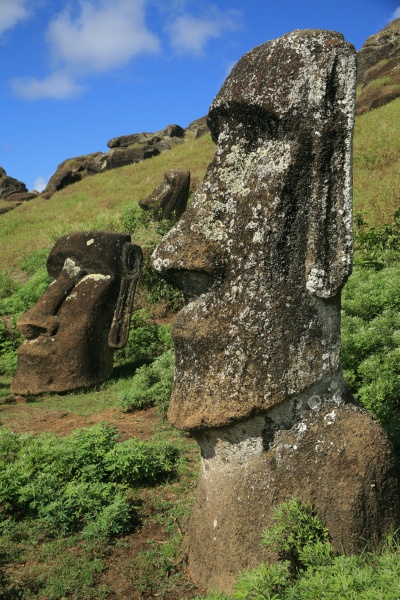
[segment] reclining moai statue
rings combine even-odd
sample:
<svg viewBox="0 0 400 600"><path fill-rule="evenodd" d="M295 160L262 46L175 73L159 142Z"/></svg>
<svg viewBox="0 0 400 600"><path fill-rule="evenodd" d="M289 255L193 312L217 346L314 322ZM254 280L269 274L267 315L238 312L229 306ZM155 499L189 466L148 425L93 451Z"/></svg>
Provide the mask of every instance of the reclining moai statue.
<svg viewBox="0 0 400 600"><path fill-rule="evenodd" d="M251 50L237 63L210 107L208 123L217 146L214 159L191 205L153 253L153 266L163 277L179 286L191 301L178 315L173 332L176 358L175 383L170 403L169 420L176 427L190 432L201 447L201 475L195 503L185 540L190 577L204 587L228 589L239 572L260 562L268 554L259 546L260 532L271 523L272 508L293 497L310 501L329 530L336 550L357 551L365 541L376 542L386 530L399 524L399 488L393 451L383 430L347 391L340 365L340 293L352 269L352 138L356 73L354 48L336 31L296 31Z"/></svg>
<svg viewBox="0 0 400 600"><path fill-rule="evenodd" d="M168 170L164 175L164 181L146 198L139 201L139 206L144 210L150 210L158 220L169 219L175 214L177 218L181 217L186 208L190 191L190 171L184 170Z"/></svg>
<svg viewBox="0 0 400 600"><path fill-rule="evenodd" d="M142 252L140 247L133 244L128 234L99 231L71 233L59 239L51 251L47 261L47 270L53 281L38 302L17 321L17 325L26 339L18 350L18 367L10 389L14 394L25 395L47 392L61 392L97 384L111 376L113 367L113 350L124 346L127 341L135 291L142 264Z"/></svg>

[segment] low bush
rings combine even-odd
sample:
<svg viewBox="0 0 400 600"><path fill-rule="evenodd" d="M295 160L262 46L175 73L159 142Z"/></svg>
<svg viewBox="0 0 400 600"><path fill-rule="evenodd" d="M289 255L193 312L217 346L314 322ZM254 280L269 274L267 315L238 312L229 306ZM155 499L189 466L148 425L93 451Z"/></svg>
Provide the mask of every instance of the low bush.
<svg viewBox="0 0 400 600"><path fill-rule="evenodd" d="M130 387L122 392L119 398L120 404L125 412L129 412L153 406L157 407L162 416L165 416L168 409L168 405L173 385L174 369L174 356L172 348L157 358L149 365L145 365L138 369L132 378L130 383Z"/></svg>
<svg viewBox="0 0 400 600"><path fill-rule="evenodd" d="M157 441L142 441L134 438L119 443L117 430L111 426L99 424L90 428L78 430L63 439L52 435L22 435L0 428L0 530L6 530L10 521L38 520L50 536L81 530L85 537L108 537L129 532L135 524L136 510L129 488L156 483L173 474L180 452L169 443Z"/></svg>
<svg viewBox="0 0 400 600"><path fill-rule="evenodd" d="M133 313L131 320L131 325L128 340L126 346L115 353L115 364L119 364L129 362L142 362L152 360L172 347L171 328L169 325L162 325L150 320L148 309L143 308Z"/></svg>
<svg viewBox="0 0 400 600"><path fill-rule="evenodd" d="M365 552L359 555L335 555L328 540L328 532L315 516L310 506L293 499L281 505L275 510L272 527L264 532L263 541L283 558L288 556L290 560L279 560L272 564L263 563L252 570L243 572L234 584L234 590L231 595L215 592L194 600L269 600L314 600L319 597L334 600L394 600L400 597L400 582L398 575L400 568L400 545L396 536L390 534L377 551Z"/></svg>

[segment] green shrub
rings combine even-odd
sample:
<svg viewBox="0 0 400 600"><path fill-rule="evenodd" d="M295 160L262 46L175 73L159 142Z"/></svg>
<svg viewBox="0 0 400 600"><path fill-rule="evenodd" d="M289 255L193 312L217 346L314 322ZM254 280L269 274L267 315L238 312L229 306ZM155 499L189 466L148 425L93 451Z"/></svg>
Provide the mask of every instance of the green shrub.
<svg viewBox="0 0 400 600"><path fill-rule="evenodd" d="M390 266L384 266L378 271L374 268L357 265L343 292L342 299L342 353L341 357L345 378L352 392L382 425L388 433L397 451L400 449L400 297L400 264L392 262Z"/></svg>
<svg viewBox="0 0 400 600"><path fill-rule="evenodd" d="M311 505L306 502L300 502L294 498L279 505L273 512L272 526L263 532L261 538L262 544L268 547L272 552L277 553L280 560L288 561L289 568L293 573L305 568L301 557L305 556L303 552L304 548L308 548L320 543L324 544L329 553L331 553L331 548L329 542L329 532L321 523L315 514Z"/></svg>
<svg viewBox="0 0 400 600"><path fill-rule="evenodd" d="M130 387L120 394L119 400L122 407L125 412L130 412L134 410L138 410L152 406L156 406L164 417L168 409L169 401L173 386L174 368L174 355L172 350L168 350L156 359L149 365L145 365L138 369L131 380Z"/></svg>
<svg viewBox="0 0 400 600"><path fill-rule="evenodd" d="M18 315L24 313L33 305L37 302L47 288L50 282L50 278L45 268L41 268L24 284L17 287L13 294L1 300L0 301L0 315Z"/></svg>
<svg viewBox="0 0 400 600"><path fill-rule="evenodd" d="M146 484L153 484L173 473L179 456L178 450L170 444L132 439L119 443L117 429L101 423L90 428L77 430L72 434L64 438L43 434L38 436L16 434L0 428L0 528L7 529L9 521L40 520L45 531L52 535L80 530L88 538L112 536L130 531L136 520L136 509L130 497L129 487Z"/></svg>
<svg viewBox="0 0 400 600"><path fill-rule="evenodd" d="M394 262L398 262L400 253L400 210L397 210L393 216L392 222L376 227L369 226L364 219L362 214L355 214L355 248L356 250L355 263L359 265L373 267L378 270Z"/></svg>
<svg viewBox="0 0 400 600"><path fill-rule="evenodd" d="M0 300L7 298L13 294L18 288L18 284L12 278L8 271L0 271Z"/></svg>
<svg viewBox="0 0 400 600"><path fill-rule="evenodd" d="M34 275L38 270L46 267L46 263L49 253L49 248L41 248L31 252L23 257L21 264L21 269L30 275Z"/></svg>
<svg viewBox="0 0 400 600"><path fill-rule="evenodd" d="M156 357L172 347L171 329L169 325L163 325L150 321L147 309L141 309L133 313L131 320L131 326L127 343L123 349L117 351L115 355L115 363L147 361L152 360Z"/></svg>
<svg viewBox="0 0 400 600"><path fill-rule="evenodd" d="M278 562L273 564L262 563L257 567L250 571L246 571L239 576L234 586L234 591L232 597L236 600L278 600L281 598L280 593L283 592L292 579L289 569L289 562Z"/></svg>
<svg viewBox="0 0 400 600"><path fill-rule="evenodd" d="M177 449L169 443L162 441L156 441L151 444L134 438L132 438L114 446L105 457L105 470L108 472L110 481L122 481L131 486L147 484L153 484L174 472L179 453Z"/></svg>

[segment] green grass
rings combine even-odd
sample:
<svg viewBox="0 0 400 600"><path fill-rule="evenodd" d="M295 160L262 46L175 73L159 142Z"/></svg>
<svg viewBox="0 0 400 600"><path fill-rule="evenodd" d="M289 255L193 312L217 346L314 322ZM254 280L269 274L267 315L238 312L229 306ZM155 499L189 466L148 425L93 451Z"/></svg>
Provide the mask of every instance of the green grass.
<svg viewBox="0 0 400 600"><path fill-rule="evenodd" d="M400 128L398 124L400 120L400 98L382 107L357 117L356 122L354 140L354 213L363 213L369 224L374 225L390 222L393 214L400 206L400 189L399 180L400 158Z"/></svg>
<svg viewBox="0 0 400 600"><path fill-rule="evenodd" d="M191 171L191 185L193 189L199 185L213 156L215 147L209 135L196 140L191 140L153 158L137 164L130 165L88 177L81 181L65 188L48 200L38 198L24 204L9 213L0 216L0 238L2 242L0 249L0 270L8 269L19 270L21 258L35 250L45 247L50 248L58 238L71 231L79 231L91 229L119 230L121 213L128 204L140 210L136 203L147 195L162 182L165 171L169 169L187 169ZM139 238L133 241L147 247L151 241Z"/></svg>

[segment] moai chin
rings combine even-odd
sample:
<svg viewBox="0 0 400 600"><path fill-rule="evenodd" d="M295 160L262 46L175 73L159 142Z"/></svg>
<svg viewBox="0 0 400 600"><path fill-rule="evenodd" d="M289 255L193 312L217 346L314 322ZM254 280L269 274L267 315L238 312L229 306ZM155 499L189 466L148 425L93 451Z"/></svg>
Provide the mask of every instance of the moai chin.
<svg viewBox="0 0 400 600"><path fill-rule="evenodd" d="M291 33L251 50L237 63L210 107L208 124L217 147L214 159L195 198L176 226L167 234L153 255L153 267L163 276L180 287L191 301L179 314L173 331L176 359L175 383L168 418L176 427L191 431L202 449L201 479L186 541L190 575L203 586L229 588L239 571L260 561L259 534L268 525L274 505L293 496L311 501L327 524L337 548L357 549L361 537L374 541L398 519L397 480L393 474L394 458L383 430L349 397L340 368L340 292L352 268L352 145L356 73L355 49L338 32L305 30ZM385 465L379 485L379 499L371 496L370 473L379 473L377 455Z"/></svg>
<svg viewBox="0 0 400 600"><path fill-rule="evenodd" d="M136 286L142 263L142 252L139 246L132 244L128 234L100 231L72 232L59 239L51 251L47 261L47 270L53 281L38 302L17 320L17 325L26 339L18 350L18 366L11 388L12 393L21 395L38 394L46 392L61 392L97 384L111 376L113 365L113 350L125 346L128 336L130 319Z"/></svg>

